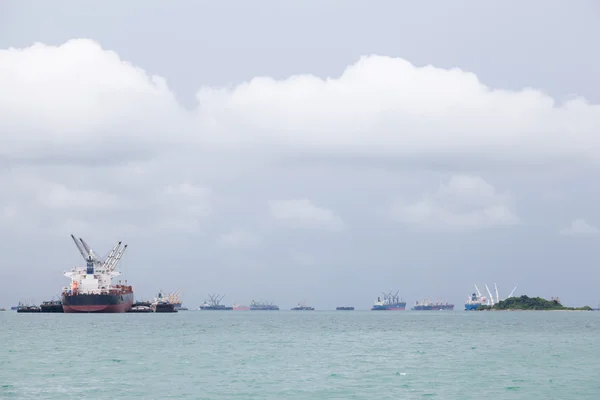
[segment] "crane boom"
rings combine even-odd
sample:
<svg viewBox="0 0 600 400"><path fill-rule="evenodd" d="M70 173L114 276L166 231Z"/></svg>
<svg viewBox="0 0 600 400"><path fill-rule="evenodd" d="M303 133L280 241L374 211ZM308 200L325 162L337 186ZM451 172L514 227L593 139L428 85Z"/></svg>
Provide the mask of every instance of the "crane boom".
<svg viewBox="0 0 600 400"><path fill-rule="evenodd" d="M85 249L89 255L91 255L93 261L97 264L103 264L104 261L101 259L94 253L92 248L81 238L79 238L80 241Z"/></svg>
<svg viewBox="0 0 600 400"><path fill-rule="evenodd" d="M488 284L484 284L488 293L490 297L491 304L493 307L494 303L494 299L488 286L486 285Z"/></svg>
<svg viewBox="0 0 600 400"><path fill-rule="evenodd" d="M122 248L121 248L114 259L108 267L109 272L110 271L112 271L115 269L123 254L127 248L128 245L127 244Z"/></svg>
<svg viewBox="0 0 600 400"><path fill-rule="evenodd" d="M87 261L88 255L85 250L82 246L77 240L72 233L71 236L75 244L85 261Z"/></svg>
<svg viewBox="0 0 600 400"><path fill-rule="evenodd" d="M111 251L108 256L106 260L102 265L103 269L107 269L109 265L112 261L122 242L120 240Z"/></svg>
<svg viewBox="0 0 600 400"><path fill-rule="evenodd" d="M497 287L496 283L494 283L496 296L496 302L498 303L500 302L499 297L498 287Z"/></svg>

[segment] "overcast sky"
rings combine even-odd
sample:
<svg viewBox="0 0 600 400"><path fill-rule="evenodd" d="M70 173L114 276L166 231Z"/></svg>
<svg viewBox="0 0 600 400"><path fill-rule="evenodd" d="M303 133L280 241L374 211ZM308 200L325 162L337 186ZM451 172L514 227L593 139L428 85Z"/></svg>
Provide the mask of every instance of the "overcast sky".
<svg viewBox="0 0 600 400"><path fill-rule="evenodd" d="M0 307L30 299L39 302L58 294L69 281L61 273L83 261L68 234L80 236L104 256L119 239L130 245L119 267L139 297L150 299L157 290L185 289L184 304L195 308L212 292L226 294L225 303L271 300L287 309L303 299L320 310L348 304L365 310L382 291L398 290L410 305L422 297L452 301L461 309L474 284L498 284L502 297L518 284L517 294L559 296L566 305L596 304L600 298L600 189L600 55L596 49L600 31L600 2L530 1L380 2L332 1L264 2L148 1L82 3L74 1L34 2L0 1Z"/></svg>

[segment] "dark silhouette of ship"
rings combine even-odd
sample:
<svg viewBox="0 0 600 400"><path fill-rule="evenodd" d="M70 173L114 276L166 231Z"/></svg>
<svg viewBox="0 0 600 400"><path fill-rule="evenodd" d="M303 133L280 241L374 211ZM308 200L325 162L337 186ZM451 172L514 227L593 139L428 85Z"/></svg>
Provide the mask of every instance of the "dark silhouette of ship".
<svg viewBox="0 0 600 400"><path fill-rule="evenodd" d="M447 302L444 303L439 301L433 302L427 299L422 301L417 301L413 307L413 310L418 311L446 311L446 310L450 311L454 309L454 305Z"/></svg>
<svg viewBox="0 0 600 400"><path fill-rule="evenodd" d="M310 311L314 310L314 308L307 305L305 301L301 302L299 302L297 306L292 308L291 310L298 311Z"/></svg>
<svg viewBox="0 0 600 400"><path fill-rule="evenodd" d="M210 310L214 311L229 310L233 310L233 307L220 304L225 295L221 296L217 294L209 294L209 300L204 302L203 304L199 306L199 310Z"/></svg>
<svg viewBox="0 0 600 400"><path fill-rule="evenodd" d="M250 310L279 310L278 306L273 304L270 302L257 302L253 300L250 305Z"/></svg>
<svg viewBox="0 0 600 400"><path fill-rule="evenodd" d="M394 294L392 292L388 293L383 293L383 300L378 296L376 303L372 306L371 310L385 310L400 311L405 310L406 302L401 299L398 295L399 291Z"/></svg>
<svg viewBox="0 0 600 400"><path fill-rule="evenodd" d="M58 300L54 300L50 301L44 301L40 306L40 310L41 312L50 313L63 313L63 310L62 301Z"/></svg>

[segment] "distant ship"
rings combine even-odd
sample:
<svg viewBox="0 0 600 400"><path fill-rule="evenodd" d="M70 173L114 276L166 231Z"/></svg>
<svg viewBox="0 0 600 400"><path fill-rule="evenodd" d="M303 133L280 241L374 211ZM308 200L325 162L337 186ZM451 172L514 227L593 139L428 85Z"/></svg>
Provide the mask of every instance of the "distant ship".
<svg viewBox="0 0 600 400"><path fill-rule="evenodd" d="M40 306L40 310L41 312L52 313L63 313L63 309L62 302L59 300L55 300L51 301L44 301Z"/></svg>
<svg viewBox="0 0 600 400"><path fill-rule="evenodd" d="M465 305L465 310L468 311L473 310L477 310L480 306L484 305L488 305L492 306L501 301L500 298L498 288L496 284L494 284L495 292L496 296L495 300L489 287L485 283L485 287L489 295L489 299L482 295L477 286L478 285L474 285L476 292L474 292L469 296ZM518 288L515 286L507 298L513 297L514 292Z"/></svg>
<svg viewBox="0 0 600 400"><path fill-rule="evenodd" d="M354 307L350 306L339 306L341 307L336 307L336 310L346 310L346 311L350 310L354 310Z"/></svg>
<svg viewBox="0 0 600 400"><path fill-rule="evenodd" d="M480 306L488 304L487 303L487 299L483 296L474 292L468 298L466 303L465 304L465 310L468 311L475 310L479 308Z"/></svg>
<svg viewBox="0 0 600 400"><path fill-rule="evenodd" d="M105 260L98 257L83 239L76 240L72 234L71 236L80 253L86 262L86 268L74 268L70 271L63 274L71 280L71 284L63 289L61 301L64 313L121 313L129 311L132 307L134 297L132 287L128 285L126 280L124 285L120 284L112 285L112 279L121 273L115 270L117 265L126 249L127 245L121 248L121 241L116 245Z"/></svg>
<svg viewBox="0 0 600 400"><path fill-rule="evenodd" d="M371 310L387 310L400 311L405 310L406 302L401 299L398 295L399 291L394 294L390 293L383 293L383 300L378 296L376 303L372 306Z"/></svg>
<svg viewBox="0 0 600 400"><path fill-rule="evenodd" d="M250 310L279 310L278 306L271 303L261 302L257 302L253 300L250 305Z"/></svg>
<svg viewBox="0 0 600 400"><path fill-rule="evenodd" d="M170 302L167 297L163 297L162 292L159 292L157 296L154 300L150 305L151 312L160 313L170 313L177 312L174 306L174 303Z"/></svg>
<svg viewBox="0 0 600 400"><path fill-rule="evenodd" d="M314 308L307 305L306 304L305 302L299 302L297 306L292 308L291 310L298 311L309 311L314 310Z"/></svg>
<svg viewBox="0 0 600 400"><path fill-rule="evenodd" d="M18 312L16 313L36 313L41 312L41 310L39 306L31 305L20 305L16 311Z"/></svg>
<svg viewBox="0 0 600 400"><path fill-rule="evenodd" d="M438 301L434 302L427 300L417 301L413 307L413 310L418 311L431 311L429 310L435 311L450 310L450 311L454 309L454 304L450 304L447 302L443 303Z"/></svg>
<svg viewBox="0 0 600 400"><path fill-rule="evenodd" d="M216 311L225 310L233 310L233 307L227 306L220 304L221 300L225 297L223 296L225 295L221 296L214 294L209 294L209 300L204 302L203 304L199 306L199 310L218 310Z"/></svg>
<svg viewBox="0 0 600 400"><path fill-rule="evenodd" d="M234 304L232 308L237 311L246 311L250 310L250 307L242 305Z"/></svg>

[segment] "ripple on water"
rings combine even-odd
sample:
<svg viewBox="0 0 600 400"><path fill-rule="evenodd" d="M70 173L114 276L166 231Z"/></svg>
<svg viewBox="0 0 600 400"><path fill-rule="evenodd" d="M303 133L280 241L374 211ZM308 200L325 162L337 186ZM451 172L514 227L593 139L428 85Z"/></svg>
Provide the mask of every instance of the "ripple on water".
<svg viewBox="0 0 600 400"><path fill-rule="evenodd" d="M600 391L596 378L600 348L588 344L600 329L600 313L579 314L559 313L486 313L466 315L462 312L438 314L357 312L343 315L331 311L300 315L283 312L270 314L181 312L167 319L162 316L108 315L99 316L47 315L0 314L0 398L45 399L85 398L104 399L152 398L257 400L378 399L433 397L447 399L483 398L518 399L548 398L598 400Z"/></svg>

